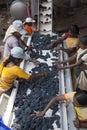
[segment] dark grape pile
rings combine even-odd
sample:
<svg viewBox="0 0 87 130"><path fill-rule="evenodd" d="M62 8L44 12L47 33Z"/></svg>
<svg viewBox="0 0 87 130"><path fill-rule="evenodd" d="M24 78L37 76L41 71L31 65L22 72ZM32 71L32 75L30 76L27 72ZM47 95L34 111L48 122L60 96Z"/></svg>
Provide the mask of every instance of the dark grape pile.
<svg viewBox="0 0 87 130"><path fill-rule="evenodd" d="M51 117L35 118L30 115L34 113L34 109L36 111L42 111L48 102L54 97L58 94L59 89L58 85L59 86L58 72L56 68L53 66L48 66L48 64L46 63L41 63L40 65L32 69L32 75L34 75L38 72L39 73L44 72L48 72L48 77L43 77L37 80L33 81L24 81L20 83L18 91L15 102L15 118L13 122L12 129L13 130L54 130L53 125L52 125L56 120L56 124L59 129L60 127L60 116L55 113L58 111L58 103L55 104L51 109L53 110L52 115ZM51 43L52 36L51 38L50 35L43 36L38 34L35 34L32 39L32 43L33 42L35 47L37 51L41 51L42 49L46 49L46 46ZM41 53L40 55L36 52L36 57L38 57L42 58ZM30 94L27 94L27 92L30 88L31 92ZM49 57L49 53L48 56L44 56L45 60ZM35 52L31 52L31 54L32 56ZM42 41L41 39L42 37ZM56 55L55 53L54 55ZM57 55L58 57L58 54Z"/></svg>

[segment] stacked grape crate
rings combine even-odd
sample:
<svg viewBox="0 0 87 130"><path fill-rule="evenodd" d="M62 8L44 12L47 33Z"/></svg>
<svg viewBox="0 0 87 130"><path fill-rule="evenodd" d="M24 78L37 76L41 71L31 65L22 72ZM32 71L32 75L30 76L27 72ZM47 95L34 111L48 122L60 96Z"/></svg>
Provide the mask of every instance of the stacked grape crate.
<svg viewBox="0 0 87 130"><path fill-rule="evenodd" d="M52 34L52 0L40 0L39 3L40 1L39 6L39 28L40 34Z"/></svg>

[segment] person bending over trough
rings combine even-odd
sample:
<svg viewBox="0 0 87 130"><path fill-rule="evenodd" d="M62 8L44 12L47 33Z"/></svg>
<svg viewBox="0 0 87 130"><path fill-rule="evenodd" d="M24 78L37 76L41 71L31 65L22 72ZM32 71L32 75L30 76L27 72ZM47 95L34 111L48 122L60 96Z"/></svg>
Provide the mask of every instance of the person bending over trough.
<svg viewBox="0 0 87 130"><path fill-rule="evenodd" d="M51 101L50 101L42 112L37 112L33 114L32 115L32 116L37 117L43 117L49 108L50 108L56 103L60 101L62 101L67 100L65 101L70 100L72 102L75 108L76 114L77 115L75 119L74 118L73 122L76 128L87 128L87 113L86 115L87 111L87 92L86 91L82 91L74 92L75 91L67 93L54 97Z"/></svg>
<svg viewBox="0 0 87 130"><path fill-rule="evenodd" d="M68 56L73 56L71 55L75 54L79 47L79 29L77 25L72 25L70 28L70 34L71 34L69 38L67 38L65 42L66 46L66 48L62 47L58 48L60 47L55 48L56 51L61 50L66 52L70 55Z"/></svg>
<svg viewBox="0 0 87 130"><path fill-rule="evenodd" d="M39 74L35 75L31 75L27 73L22 69L19 67L19 66L23 59L27 60L29 57L29 55L25 54L22 48L18 47L13 47L15 48L11 49L11 53L10 56L6 58L1 62L0 67L0 94L1 94L6 91L10 89L11 87L12 89L13 82L17 79L33 80L43 77L45 77L49 74L46 72Z"/></svg>
<svg viewBox="0 0 87 130"><path fill-rule="evenodd" d="M68 27L68 32L64 34L60 37L58 38L59 39L47 47L48 49L52 49L56 47L58 46L56 45L62 44L65 40L66 42L67 47L69 47L71 43L72 44L74 42L78 42L79 38L78 40L79 31L79 27L76 25L73 24ZM62 48L56 48L56 50L59 49L64 49Z"/></svg>

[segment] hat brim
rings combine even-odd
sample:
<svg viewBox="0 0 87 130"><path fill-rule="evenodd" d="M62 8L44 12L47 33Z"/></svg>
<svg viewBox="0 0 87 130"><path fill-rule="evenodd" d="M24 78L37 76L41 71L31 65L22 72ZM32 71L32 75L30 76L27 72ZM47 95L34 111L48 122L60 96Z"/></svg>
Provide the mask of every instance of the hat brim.
<svg viewBox="0 0 87 130"><path fill-rule="evenodd" d="M18 32L22 35L24 35L28 33L23 29L19 31Z"/></svg>
<svg viewBox="0 0 87 130"><path fill-rule="evenodd" d="M23 57L24 60L29 60L30 56L28 54L24 54Z"/></svg>
<svg viewBox="0 0 87 130"><path fill-rule="evenodd" d="M29 23L33 23L37 21L34 20L30 20L32 21L24 21L24 23L22 24Z"/></svg>
<svg viewBox="0 0 87 130"><path fill-rule="evenodd" d="M11 54L12 57L19 59L29 60L30 56L29 55L24 53L25 54L19 55L15 54Z"/></svg>
<svg viewBox="0 0 87 130"><path fill-rule="evenodd" d="M37 22L34 20L32 20L32 23Z"/></svg>

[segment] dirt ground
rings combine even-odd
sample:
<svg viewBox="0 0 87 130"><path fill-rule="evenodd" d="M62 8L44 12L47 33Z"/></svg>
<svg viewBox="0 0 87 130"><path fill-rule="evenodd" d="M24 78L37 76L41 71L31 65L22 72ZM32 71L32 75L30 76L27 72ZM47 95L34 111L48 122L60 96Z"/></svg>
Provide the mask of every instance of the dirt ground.
<svg viewBox="0 0 87 130"><path fill-rule="evenodd" d="M9 8L8 9L6 5L4 6L5 5L1 6L0 7L0 45L3 45L2 39L3 39L5 32L8 27L10 23L9 21L10 17Z"/></svg>
<svg viewBox="0 0 87 130"><path fill-rule="evenodd" d="M75 8L69 8L68 1L70 0L65 0L65 3L64 0L63 1L62 3L61 1L59 5L58 1L59 0L54 0L53 7L53 32L57 33L62 32L60 33L64 33L64 32L68 26L68 25L72 24L76 24L80 27L81 31L80 29L80 35L83 35L87 33L87 2L81 4L79 7ZM0 5L0 45L4 45L3 41L2 41L5 34L6 29L7 29L10 24L10 18L11 18L10 14L9 7L8 8L6 4L5 6ZM57 1L57 3L55 2Z"/></svg>

